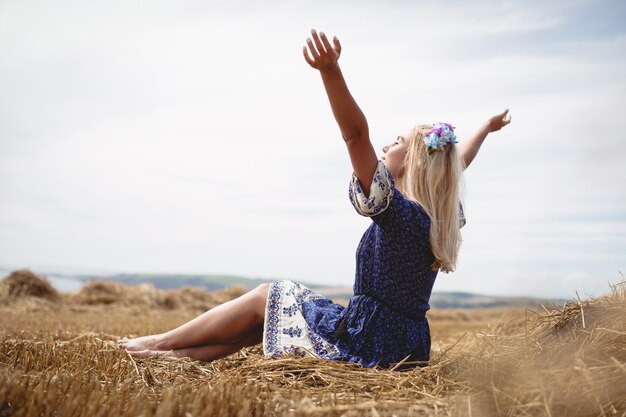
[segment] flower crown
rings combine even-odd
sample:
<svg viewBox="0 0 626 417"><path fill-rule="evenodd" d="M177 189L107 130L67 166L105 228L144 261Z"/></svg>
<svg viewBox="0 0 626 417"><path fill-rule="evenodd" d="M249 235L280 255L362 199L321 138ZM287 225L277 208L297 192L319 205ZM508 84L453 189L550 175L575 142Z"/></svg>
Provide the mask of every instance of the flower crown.
<svg viewBox="0 0 626 417"><path fill-rule="evenodd" d="M428 134L423 137L424 142L428 149L429 154L437 150L442 151L447 144L458 143L457 138L454 132L454 127L447 123L435 123Z"/></svg>

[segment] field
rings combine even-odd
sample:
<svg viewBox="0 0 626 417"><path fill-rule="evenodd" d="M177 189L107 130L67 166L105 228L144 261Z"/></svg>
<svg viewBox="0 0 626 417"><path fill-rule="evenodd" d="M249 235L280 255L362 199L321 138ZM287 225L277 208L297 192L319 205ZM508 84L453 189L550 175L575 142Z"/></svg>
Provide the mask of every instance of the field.
<svg viewBox="0 0 626 417"><path fill-rule="evenodd" d="M355 365L310 359L265 359L257 346L212 363L162 359L134 360L114 344L117 338L165 331L242 292L240 287L216 293L190 288L161 291L147 285L129 287L110 283L89 283L76 295L59 294L44 280L24 270L13 274L0 283L0 416L397 416L626 416L626 294L624 283L612 288L606 297L574 302L538 312L523 309L437 310L429 312L433 342L432 365L406 372L363 368Z"/></svg>

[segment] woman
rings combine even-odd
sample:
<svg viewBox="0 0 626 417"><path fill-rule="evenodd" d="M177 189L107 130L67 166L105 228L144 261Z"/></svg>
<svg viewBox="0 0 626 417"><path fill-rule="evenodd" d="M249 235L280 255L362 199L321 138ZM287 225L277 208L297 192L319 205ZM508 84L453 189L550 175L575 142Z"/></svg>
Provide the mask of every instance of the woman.
<svg viewBox="0 0 626 417"><path fill-rule="evenodd" d="M359 214L371 217L372 223L365 233L357 249L357 265L354 294L346 308L295 282L285 281L262 285L238 298L223 304L166 333L119 341L120 346L138 357L170 356L206 360L217 359L262 342L266 356L278 356L285 353L306 354L316 357L360 363L366 367L424 363L429 359L430 337L426 313L433 284L438 271L449 272L454 270L461 240L459 228L465 223L458 198L462 170L471 163L487 135L511 123L507 110L491 118L458 150L453 126L445 123L415 126L383 149L383 155L379 161L369 138L367 121L348 90L338 64L342 46L335 36L332 46L325 35L312 30L303 51L306 62L320 72L334 115L346 144L354 172L349 191L350 200Z"/></svg>

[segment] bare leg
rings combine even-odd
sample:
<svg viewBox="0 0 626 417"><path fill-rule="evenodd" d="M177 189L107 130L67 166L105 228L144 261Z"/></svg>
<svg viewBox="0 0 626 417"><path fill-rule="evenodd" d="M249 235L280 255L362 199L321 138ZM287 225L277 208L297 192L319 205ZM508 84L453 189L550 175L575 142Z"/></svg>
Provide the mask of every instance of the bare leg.
<svg viewBox="0 0 626 417"><path fill-rule="evenodd" d="M129 352L134 356L141 358L161 358L165 357L176 358L189 358L195 360L210 361L222 358L237 352L244 347L257 345L262 342L263 334L263 326L260 326L239 342L232 344L213 344L194 347L184 348L167 351L145 350Z"/></svg>
<svg viewBox="0 0 626 417"><path fill-rule="evenodd" d="M235 299L220 305L204 313L192 320L166 333L132 339L118 341L119 345L129 351L165 351L213 344L224 345L231 345L240 341L259 325L263 323L264 319L266 302L269 284L262 284L251 291Z"/></svg>

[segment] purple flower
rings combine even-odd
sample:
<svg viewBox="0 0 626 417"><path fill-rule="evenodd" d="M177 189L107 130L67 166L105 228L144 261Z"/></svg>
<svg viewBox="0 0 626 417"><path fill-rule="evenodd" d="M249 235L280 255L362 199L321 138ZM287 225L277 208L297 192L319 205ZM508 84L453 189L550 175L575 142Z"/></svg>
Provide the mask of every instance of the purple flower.
<svg viewBox="0 0 626 417"><path fill-rule="evenodd" d="M451 124L447 123L441 123L441 122L432 125L430 132L424 137L424 141L430 151L439 150L443 150L444 146L449 143L457 143L456 136L454 133L454 128Z"/></svg>

